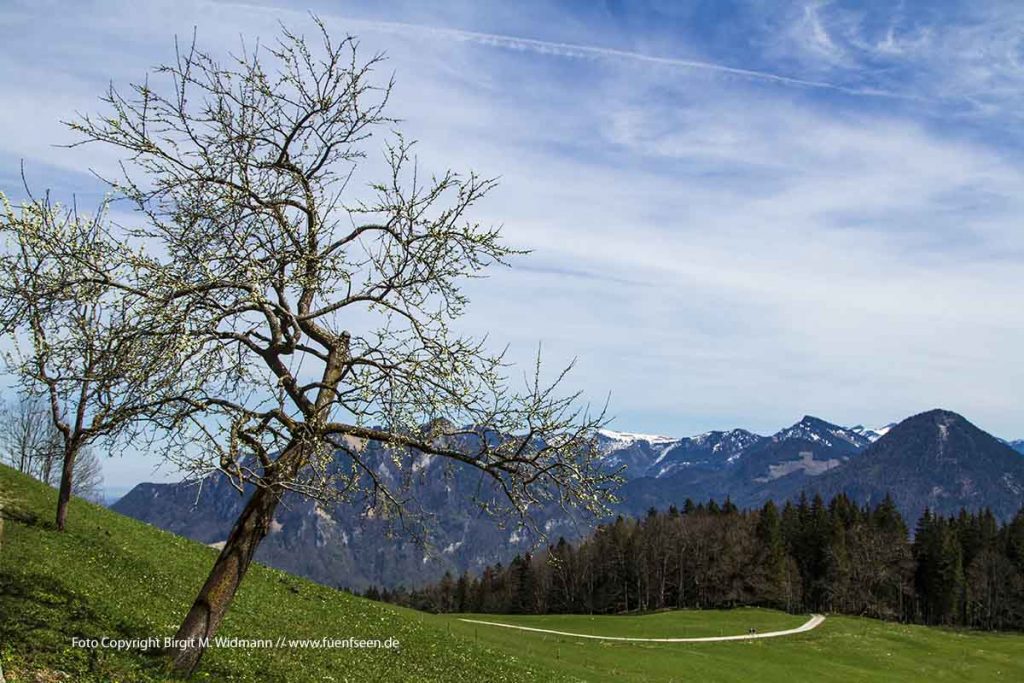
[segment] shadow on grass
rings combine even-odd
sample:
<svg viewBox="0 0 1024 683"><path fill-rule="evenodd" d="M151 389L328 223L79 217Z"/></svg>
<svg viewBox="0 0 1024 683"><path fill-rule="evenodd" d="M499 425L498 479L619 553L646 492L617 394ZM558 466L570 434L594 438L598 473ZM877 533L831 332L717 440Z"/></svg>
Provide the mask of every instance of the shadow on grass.
<svg viewBox="0 0 1024 683"><path fill-rule="evenodd" d="M16 501L9 501L0 501L5 504L0 505L0 518L27 526L51 530L55 530L56 526L53 522L47 522L41 519L38 514L31 510L21 508Z"/></svg>
<svg viewBox="0 0 1024 683"><path fill-rule="evenodd" d="M87 676L91 680L103 680L109 677L124 680L162 680L166 678L165 660L160 657L75 646L72 639L136 638L142 635L129 624L106 618L91 607L83 596L77 594L52 576L19 568L0 568L0 641L6 650L15 652L27 667L53 669L68 673L74 681Z"/></svg>

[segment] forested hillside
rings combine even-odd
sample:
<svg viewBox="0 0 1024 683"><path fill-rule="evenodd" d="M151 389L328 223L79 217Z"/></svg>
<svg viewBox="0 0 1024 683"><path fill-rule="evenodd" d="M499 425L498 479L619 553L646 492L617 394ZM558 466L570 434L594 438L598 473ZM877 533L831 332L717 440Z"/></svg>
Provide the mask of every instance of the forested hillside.
<svg viewBox="0 0 1024 683"><path fill-rule="evenodd" d="M368 596L439 612L566 613L613 613L674 608L728 608L744 605L770 606L794 612L834 612L933 625L956 625L987 629L1024 629L1024 510L1002 527L989 510L944 518L926 511L918 521L912 538L891 497L872 508L859 507L843 494L826 503L819 497L786 504L780 511L772 501L757 510L743 512L730 502L685 505L662 513L653 510L641 521L620 517L577 545L561 539L541 553L516 556L508 565L491 565L478 577L446 575L441 582L416 591L370 589Z"/></svg>

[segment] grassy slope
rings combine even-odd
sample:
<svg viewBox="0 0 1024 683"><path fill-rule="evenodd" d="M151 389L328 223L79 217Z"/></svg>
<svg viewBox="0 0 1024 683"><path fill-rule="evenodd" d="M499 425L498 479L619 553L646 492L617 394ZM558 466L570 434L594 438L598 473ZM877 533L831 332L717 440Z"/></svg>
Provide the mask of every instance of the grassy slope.
<svg viewBox="0 0 1024 683"><path fill-rule="evenodd" d="M170 636L205 578L216 551L79 500L72 502L67 533L58 534L50 521L56 492L0 465L0 497L4 498L4 532L0 554L0 655L8 681L33 680L32 671L59 671L71 674L71 681L130 681L165 680L159 659L139 654L71 648L71 637L161 637ZM304 637L399 638L401 650L209 649L201 665L200 676L216 680L304 681L514 681L555 676L544 666L527 666L512 656L447 633L445 622L437 618L364 600L261 566L252 567L219 634L249 638Z"/></svg>
<svg viewBox="0 0 1024 683"><path fill-rule="evenodd" d="M368 650L209 650L200 673L214 680L461 681L514 680L660 681L935 680L1024 680L1024 636L980 634L895 625L864 619L831 617L813 633L755 642L694 644L632 644L592 641L467 624L452 616L437 617L372 603L258 565L250 573L220 633L245 637L398 637L403 644L400 652ZM134 637L170 635L209 568L215 551L80 501L74 503L69 532L58 536L49 522L54 492L0 465L0 497L17 499L6 504L4 538L0 553L0 655L11 683L30 670L57 670L71 673L73 680L163 680L158 661L135 653L90 652L70 648L71 635ZM671 612L635 617L477 615L480 619L586 633L658 637L744 633L751 625L761 631L790 628L806 619L762 609L716 612Z"/></svg>

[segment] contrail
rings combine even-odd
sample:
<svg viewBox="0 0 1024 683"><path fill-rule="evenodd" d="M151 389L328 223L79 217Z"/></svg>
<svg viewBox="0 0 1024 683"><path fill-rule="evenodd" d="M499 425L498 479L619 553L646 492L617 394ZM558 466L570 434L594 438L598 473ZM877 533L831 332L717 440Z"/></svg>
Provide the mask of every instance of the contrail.
<svg viewBox="0 0 1024 683"><path fill-rule="evenodd" d="M367 30L394 34L413 33L511 50L524 51L545 55L579 59L599 59L645 63L679 69L711 71L746 78L805 88L827 89L853 95L902 98L907 96L882 90L866 88L853 88L823 81L803 79L762 71L734 67L713 62L646 55L642 53L597 46L547 41L506 35L477 32L458 29L442 28L397 22L349 20Z"/></svg>
<svg viewBox="0 0 1024 683"><path fill-rule="evenodd" d="M850 87L824 81L804 79L764 71L740 68L709 61L653 56L636 52L598 46L540 40L522 37L391 21L357 19L338 15L322 15L322 18L344 23L361 30L400 35L414 34L458 42L463 42L498 48L573 59L608 60L649 64L676 69L709 71L749 79L808 89L825 89L850 95L904 99L918 99L909 95L872 88ZM279 12L268 7L241 2L217 2L213 4L239 7L250 11ZM298 13L293 10L282 10L291 13Z"/></svg>

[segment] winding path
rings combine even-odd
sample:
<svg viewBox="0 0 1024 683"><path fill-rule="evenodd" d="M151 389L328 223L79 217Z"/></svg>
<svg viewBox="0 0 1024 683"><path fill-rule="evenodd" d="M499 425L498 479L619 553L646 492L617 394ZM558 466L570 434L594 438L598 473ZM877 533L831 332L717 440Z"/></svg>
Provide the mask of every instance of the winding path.
<svg viewBox="0 0 1024 683"><path fill-rule="evenodd" d="M793 635L813 630L825 621L825 616L818 614L812 614L810 619L799 627L786 630L738 635L679 638L647 638L606 636L576 633L507 624L503 623L463 618L458 619L465 622L533 632L558 635L579 638L614 641L672 643L688 643L749 640Z"/></svg>

